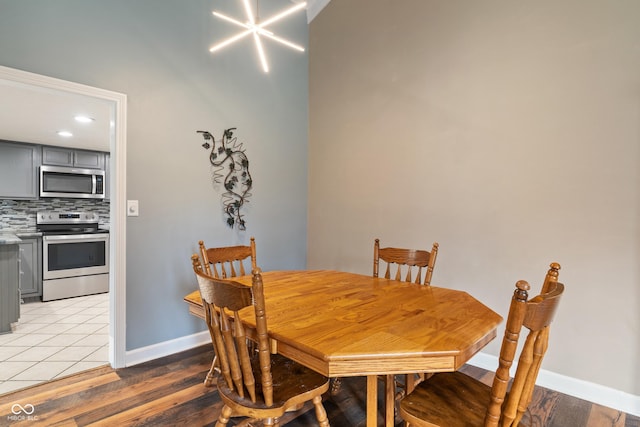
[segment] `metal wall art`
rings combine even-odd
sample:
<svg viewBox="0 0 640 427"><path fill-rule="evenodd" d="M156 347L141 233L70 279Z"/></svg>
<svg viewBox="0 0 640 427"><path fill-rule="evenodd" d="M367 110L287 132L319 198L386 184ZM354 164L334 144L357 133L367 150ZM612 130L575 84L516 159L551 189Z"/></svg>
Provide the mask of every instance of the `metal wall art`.
<svg viewBox="0 0 640 427"><path fill-rule="evenodd" d="M210 151L209 158L211 165L215 167L212 171L212 180L214 184L223 183L226 192L222 194L223 211L226 216L226 222L229 227L236 227L240 230L246 230L246 224L241 213L242 207L251 195L252 179L249 170L249 162L241 143L237 143L237 137L232 137L236 127L224 130L221 140L216 141L213 135L207 131L196 131L203 136L205 141L201 146Z"/></svg>

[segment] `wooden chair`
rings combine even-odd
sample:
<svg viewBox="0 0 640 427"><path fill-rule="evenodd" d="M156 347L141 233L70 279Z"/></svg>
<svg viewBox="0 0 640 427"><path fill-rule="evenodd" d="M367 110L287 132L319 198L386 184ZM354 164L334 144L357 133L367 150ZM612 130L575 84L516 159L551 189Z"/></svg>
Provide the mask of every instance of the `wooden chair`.
<svg viewBox="0 0 640 427"><path fill-rule="evenodd" d="M380 240L376 238L374 242L373 273L373 277L379 277L379 269L381 260L385 262L386 266L384 278L391 279L392 273L394 269L393 279L398 281L413 282L417 284L430 285L438 252L439 244L434 241L431 251L389 247L380 248ZM412 391L416 384L424 379L424 374L409 374L404 376L404 390L398 394L397 399L401 398ZM396 390L400 387L394 379L394 386Z"/></svg>
<svg viewBox="0 0 640 427"><path fill-rule="evenodd" d="M548 346L549 328L564 290L564 284L557 282L560 265L553 262L543 285L543 292L534 298L528 299L529 284L525 281L518 281L511 302L499 359L499 366L495 374L492 387L459 372L437 374L416 386L415 390L404 398L400 404L400 416L412 426L514 426L518 425L530 402L541 363ZM523 326L530 330L521 351L516 372L509 393L506 392L510 381L510 368L514 360L520 333Z"/></svg>
<svg viewBox="0 0 640 427"><path fill-rule="evenodd" d="M278 419L288 410L296 409L312 400L319 425L323 427L329 426L326 412L322 404L322 394L328 390L330 379L277 354L270 354L269 338L267 334L267 318L261 273L259 269L253 270L253 278L251 287L233 281L213 277L204 272L197 255L193 254L192 262L199 286L205 312L205 316L220 362L221 373L218 377L217 388L224 405L216 423L217 427L226 426L232 416L243 416L262 421L264 426L279 426ZM242 316L240 311L247 307L252 307L251 313L255 315L256 330L248 335L257 341L257 351L251 351L242 317L250 314L245 310Z"/></svg>
<svg viewBox="0 0 640 427"><path fill-rule="evenodd" d="M393 276L393 280L412 282L415 274L415 283L419 284L430 285L431 280L439 246L438 242L434 242L431 251L410 249L394 248L390 247L380 248L380 241L376 238L374 242L373 273L373 277L379 277L379 265L381 260L386 263L386 269L384 278L391 279L392 270L396 270ZM424 380L424 374L418 374L418 379L413 375L405 375L405 382L404 391L397 396L398 399L410 392L418 381ZM338 376L337 378L332 379L331 390L331 394L335 395L339 392L341 385L341 380ZM394 387L398 389L398 384L394 379ZM423 268L424 270L424 282L423 279ZM406 270L403 274L403 269Z"/></svg>
<svg viewBox="0 0 640 427"><path fill-rule="evenodd" d="M415 276L415 283L419 284L430 285L439 245L437 242L433 243L431 251L395 248L390 247L380 248L380 244L379 239L375 239L374 250L373 277L379 277L379 266L380 260L386 262L386 269L384 277L388 279L392 278L391 271L394 268L395 272L393 279L401 281L412 282L412 271L416 271ZM424 268L424 280L421 279ZM407 273L402 273L403 267Z"/></svg>
<svg viewBox="0 0 640 427"><path fill-rule="evenodd" d="M202 240L199 241L200 252L202 257L206 274L210 275L217 278L225 278L241 276L246 274L244 262L249 256L251 260L251 270L256 269L256 250L254 237L250 237L250 246L234 246L224 247L206 248Z"/></svg>
<svg viewBox="0 0 640 427"><path fill-rule="evenodd" d="M250 237L250 246L236 246L207 248L202 240L199 241L199 246L205 273L216 278L225 278L241 276L246 274L244 262L250 258L251 266L251 270L256 269L256 249L254 237ZM204 382L205 386L209 387L213 385L215 381L215 374L219 371L217 353L212 362L211 368L205 378Z"/></svg>

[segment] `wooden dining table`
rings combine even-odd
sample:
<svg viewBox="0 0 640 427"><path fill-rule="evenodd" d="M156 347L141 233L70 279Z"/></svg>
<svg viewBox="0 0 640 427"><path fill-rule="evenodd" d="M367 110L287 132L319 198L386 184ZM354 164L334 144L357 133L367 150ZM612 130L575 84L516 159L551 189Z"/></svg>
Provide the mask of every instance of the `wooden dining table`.
<svg viewBox="0 0 640 427"><path fill-rule="evenodd" d="M272 350L329 377L367 376L367 427L377 426L377 375L387 375L385 409L385 426L393 426L395 394L393 387L393 374L449 372L457 370L494 338L502 317L464 291L416 284L352 273L326 270L302 271L270 271L262 273L266 303L267 323ZM204 313L200 296L197 290L184 297L191 314L204 319ZM246 275L232 280L251 286L251 275ZM246 326L255 328L250 315Z"/></svg>

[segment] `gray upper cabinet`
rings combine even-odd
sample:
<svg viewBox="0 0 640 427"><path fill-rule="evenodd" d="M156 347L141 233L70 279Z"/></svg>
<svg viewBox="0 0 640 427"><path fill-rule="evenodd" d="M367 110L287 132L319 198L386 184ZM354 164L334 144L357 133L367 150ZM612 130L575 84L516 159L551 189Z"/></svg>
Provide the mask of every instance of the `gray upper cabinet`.
<svg viewBox="0 0 640 427"><path fill-rule="evenodd" d="M105 164L105 153L101 152L78 150L74 150L74 167L84 167L92 169L97 169L104 170Z"/></svg>
<svg viewBox="0 0 640 427"><path fill-rule="evenodd" d="M38 198L38 169L40 162L40 147L35 145L17 143L4 141L0 141L0 198L9 199L29 199L34 200Z"/></svg>
<svg viewBox="0 0 640 427"><path fill-rule="evenodd" d="M54 147L50 147L42 146L42 164L46 165L67 166L73 166L73 150L71 149Z"/></svg>
<svg viewBox="0 0 640 427"><path fill-rule="evenodd" d="M110 153L105 153L105 200L110 200L110 193L111 189L110 180L111 173L110 172Z"/></svg>
<svg viewBox="0 0 640 427"><path fill-rule="evenodd" d="M105 165L105 153L101 152L65 148L49 146L42 146L42 165L67 166L72 167L103 170Z"/></svg>

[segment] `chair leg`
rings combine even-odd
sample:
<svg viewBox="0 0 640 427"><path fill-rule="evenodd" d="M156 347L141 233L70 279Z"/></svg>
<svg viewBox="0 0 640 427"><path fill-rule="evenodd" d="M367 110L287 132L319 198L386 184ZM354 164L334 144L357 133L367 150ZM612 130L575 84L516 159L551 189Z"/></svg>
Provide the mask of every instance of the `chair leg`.
<svg viewBox="0 0 640 427"><path fill-rule="evenodd" d="M214 384L215 376L218 370L217 366L217 356L214 356L214 358L212 362L211 367L205 378L204 382L204 386L206 387L210 387Z"/></svg>
<svg viewBox="0 0 640 427"><path fill-rule="evenodd" d="M232 413L232 409L229 406L225 405L222 409L215 427L225 427L228 423L230 419Z"/></svg>
<svg viewBox="0 0 640 427"><path fill-rule="evenodd" d="M336 396L339 392L341 388L341 382L342 382L340 377L335 377L337 378L331 378L330 383L330 395L332 396Z"/></svg>
<svg viewBox="0 0 640 427"><path fill-rule="evenodd" d="M317 396L313 398L313 403L315 408L315 412L318 423L320 427L329 427L329 424L326 411L322 403L322 396Z"/></svg>
<svg viewBox="0 0 640 427"><path fill-rule="evenodd" d="M416 375L412 374L408 374L406 375L405 390L405 395L409 395L415 388L415 387L419 381L416 381Z"/></svg>

